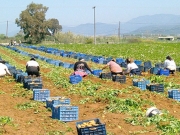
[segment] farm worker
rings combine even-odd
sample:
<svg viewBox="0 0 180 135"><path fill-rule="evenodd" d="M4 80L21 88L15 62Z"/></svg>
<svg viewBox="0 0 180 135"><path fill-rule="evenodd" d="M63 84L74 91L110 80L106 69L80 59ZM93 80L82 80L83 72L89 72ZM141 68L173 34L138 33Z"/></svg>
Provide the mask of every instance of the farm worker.
<svg viewBox="0 0 180 135"><path fill-rule="evenodd" d="M127 69L125 74L136 75L140 75L141 73L137 65L135 64L133 59L131 58L127 58L126 61L127 65Z"/></svg>
<svg viewBox="0 0 180 135"><path fill-rule="evenodd" d="M174 74L174 73L176 70L176 65L173 59L169 56L167 56L165 61L164 64L164 68L169 70L170 72L170 73Z"/></svg>
<svg viewBox="0 0 180 135"><path fill-rule="evenodd" d="M110 71L111 71L112 75L117 75L118 74L123 75L123 71L120 65L116 63L114 59L110 59L112 60L106 64L102 69L102 70L108 67L109 67Z"/></svg>
<svg viewBox="0 0 180 135"><path fill-rule="evenodd" d="M82 76L83 77L87 76L86 68L88 70L92 73L92 71L87 64L83 58L79 58L79 62L78 60L74 65L74 73L73 74Z"/></svg>
<svg viewBox="0 0 180 135"><path fill-rule="evenodd" d="M6 75L6 74L11 75L11 74L8 69L6 65L5 66L5 61L1 60L0 63L0 77L2 77Z"/></svg>
<svg viewBox="0 0 180 135"><path fill-rule="evenodd" d="M38 62L36 62L35 58L31 58L30 61L29 60L26 64L26 71L28 75L36 75L37 77L40 76L39 72L40 70Z"/></svg>

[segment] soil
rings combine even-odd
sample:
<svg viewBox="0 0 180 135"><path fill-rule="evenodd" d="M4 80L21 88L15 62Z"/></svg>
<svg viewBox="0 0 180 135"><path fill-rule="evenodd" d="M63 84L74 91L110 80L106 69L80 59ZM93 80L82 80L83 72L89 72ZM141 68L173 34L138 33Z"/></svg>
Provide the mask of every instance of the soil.
<svg viewBox="0 0 180 135"><path fill-rule="evenodd" d="M79 120L65 123L55 119L51 117L52 114L50 110L46 108L46 104L42 102L38 102L38 106L39 107L35 109L19 110L16 105L27 103L37 103L37 101L32 101L32 91L24 89L21 84L15 81L12 76L7 76L0 79L0 116L7 116L13 119L13 124L6 124L2 126L0 124L0 134L7 135L68 135L77 135L76 124L77 121L87 120L91 119L98 118L106 125L106 129L109 134L114 135L129 135L134 132L141 131L149 131L141 134L153 135L157 135L161 133L152 129L156 128L154 126L146 127L138 126L134 126L125 122L124 118L128 116L128 114L120 113L116 113L104 112L107 105L105 102L90 103L80 104L79 102L82 97L78 95L68 94L66 90L60 87L55 86L51 80L46 77L42 74L43 88L51 90L51 96L64 95L69 97L73 103L79 107ZM180 119L180 106L172 99L166 98L155 93L146 92L142 92L139 88L135 88L130 94L136 93L140 93L142 98L148 99L156 104L156 107L160 109L164 109L168 110L170 114L174 116L178 119ZM108 81L92 76L88 76L84 79L90 79L94 82L98 82L102 83L106 87L118 89L123 89L132 84L132 78L127 76L127 80L125 84L121 84L116 82ZM12 59L16 61L17 63L25 65L26 61L22 60L17 57L12 56ZM170 75L167 79L171 80L173 77L176 81L180 79L178 72L175 76ZM46 73L50 71L51 69L40 68L42 73ZM0 53L10 56L12 55L10 54L0 48ZM129 96L124 94L118 97L122 98L126 98ZM149 76L149 73L145 73L144 76ZM28 91L30 94L22 94ZM143 109L147 109L146 107Z"/></svg>

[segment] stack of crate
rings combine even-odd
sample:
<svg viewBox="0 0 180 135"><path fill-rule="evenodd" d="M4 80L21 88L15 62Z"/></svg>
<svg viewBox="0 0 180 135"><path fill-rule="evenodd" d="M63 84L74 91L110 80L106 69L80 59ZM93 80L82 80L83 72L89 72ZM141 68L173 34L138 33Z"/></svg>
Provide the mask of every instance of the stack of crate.
<svg viewBox="0 0 180 135"><path fill-rule="evenodd" d="M41 77L26 76L24 79L23 83L23 87L29 89L29 90L38 89L42 89L43 86Z"/></svg>
<svg viewBox="0 0 180 135"><path fill-rule="evenodd" d="M51 109L52 111L52 118L54 119L58 119L58 120L66 122L71 121L78 120L78 113L79 109L78 106L75 106L71 105L70 100L71 99L64 97L58 96L56 97L50 97L46 99L46 107Z"/></svg>

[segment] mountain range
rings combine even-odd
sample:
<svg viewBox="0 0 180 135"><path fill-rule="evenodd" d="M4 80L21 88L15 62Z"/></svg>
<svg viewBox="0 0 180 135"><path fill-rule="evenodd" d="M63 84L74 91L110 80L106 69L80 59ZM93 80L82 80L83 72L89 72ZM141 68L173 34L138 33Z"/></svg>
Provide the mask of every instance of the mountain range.
<svg viewBox="0 0 180 135"><path fill-rule="evenodd" d="M122 34L152 34L171 35L176 35L180 34L180 15L164 14L156 14L154 15L150 15L140 16L136 18L134 18L126 22L115 24L111 24L103 23L99 22L95 23L95 27L96 35L106 36L113 35L118 35L119 31L121 35ZM85 24L81 24L77 26L73 27L62 25L62 32L69 32L69 31L75 34L89 36L93 36L94 34L94 23L87 23ZM16 35L19 31L19 27L16 26L18 25L13 24L9 24L8 32L8 36L12 36ZM0 33L5 34L6 32L6 24L2 25L0 25L1 29L0 28Z"/></svg>
<svg viewBox="0 0 180 135"><path fill-rule="evenodd" d="M174 35L180 34L180 15L162 14L158 14L154 15L150 15L142 16L135 18L134 18L127 22L118 24L114 24L98 23L100 22L95 23L96 36L97 35L106 35L104 36L111 35L117 35L119 31L120 31L120 34L153 34L170 35ZM64 32L68 32L69 31L76 34L91 36L94 35L94 24L88 23L86 24L82 24L75 27L73 27L61 26L63 27L62 31Z"/></svg>

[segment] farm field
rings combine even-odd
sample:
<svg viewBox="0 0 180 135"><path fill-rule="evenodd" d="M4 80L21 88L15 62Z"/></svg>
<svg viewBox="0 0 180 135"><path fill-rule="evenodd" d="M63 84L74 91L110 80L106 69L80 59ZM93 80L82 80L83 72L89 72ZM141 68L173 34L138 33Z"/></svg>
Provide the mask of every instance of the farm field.
<svg viewBox="0 0 180 135"><path fill-rule="evenodd" d="M104 80L92 75L86 76L80 84L73 85L69 83L69 75L73 72L72 69L68 69L61 67L57 67L47 63L44 61L37 60L41 67L41 75L43 82L43 88L50 90L51 96L64 96L70 98L72 104L79 107L79 121L84 120L99 118L102 122L106 124L107 135L129 135L142 134L153 135L166 134L175 135L180 134L180 103L175 100L167 98L169 89L179 88L180 84L180 73L177 71L175 75L165 76L161 76L153 75L148 72L139 77L132 77L128 76L125 84L121 84L117 82L113 82L110 80ZM0 134L10 134L27 135L31 134L36 135L77 135L76 127L75 124L77 121L69 122L65 123L51 118L51 110L45 107L45 103L34 101L32 99L32 91L23 88L22 84L16 82L12 76L6 76L5 78L1 78L0 101L1 101L0 112ZM112 56L116 58L121 57L125 58L131 56L137 59L145 61L146 60L152 60L154 63L157 62L163 61L167 54L171 55L179 64L180 59L178 56L180 48L177 43L170 44L160 43L142 43L140 44L123 44L119 49L119 45L98 45L97 47L86 45L77 45L77 47L74 45L52 45L52 47L68 51L80 52L88 54L101 55L108 57ZM1 58L20 69L25 70L25 64L30 58L7 48L1 46L0 49ZM132 86L132 79L137 78L139 79L144 78L156 81L158 83L164 83L165 88L163 93L158 93L145 90L143 91L136 87ZM20 47L16 47L20 50L33 54L38 54L50 58L66 62L73 63L78 60L76 59L57 56L36 50ZM149 118L145 117L146 109L152 106L155 106L163 112L163 115ZM92 69L101 69L104 65L91 62L87 62Z"/></svg>

